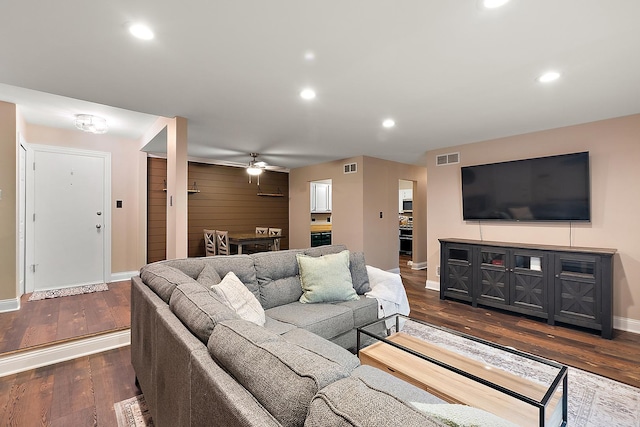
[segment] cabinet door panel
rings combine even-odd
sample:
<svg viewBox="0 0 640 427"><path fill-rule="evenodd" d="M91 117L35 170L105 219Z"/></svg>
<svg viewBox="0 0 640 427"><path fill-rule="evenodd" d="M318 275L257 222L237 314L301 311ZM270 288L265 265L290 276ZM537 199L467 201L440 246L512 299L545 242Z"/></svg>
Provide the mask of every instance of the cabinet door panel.
<svg viewBox="0 0 640 427"><path fill-rule="evenodd" d="M446 260L445 264L444 279L444 294L451 297L461 299L467 301L472 301L473 297L473 272L472 268L473 248L469 246L461 245L451 245L446 247L444 256Z"/></svg>
<svg viewBox="0 0 640 427"><path fill-rule="evenodd" d="M512 299L511 304L520 308L539 311L545 310L547 304L546 302L545 281L541 274L536 274L517 272L513 273Z"/></svg>
<svg viewBox="0 0 640 427"><path fill-rule="evenodd" d="M596 285L600 282L600 263L598 257L580 256L569 254L561 254L556 257L555 283L556 295L555 314L561 321L563 316L571 318L578 322L599 323L601 319L601 287Z"/></svg>
<svg viewBox="0 0 640 427"><path fill-rule="evenodd" d="M479 303L508 305L509 303L509 277L507 265L507 251L496 248L482 248L480 251L480 274L481 280L477 298Z"/></svg>
<svg viewBox="0 0 640 427"><path fill-rule="evenodd" d="M548 267L548 259L547 254L540 252L533 252L514 249L511 256L512 274L510 285L510 304L523 310L532 311L546 311L548 304L548 297L546 279L546 271Z"/></svg>

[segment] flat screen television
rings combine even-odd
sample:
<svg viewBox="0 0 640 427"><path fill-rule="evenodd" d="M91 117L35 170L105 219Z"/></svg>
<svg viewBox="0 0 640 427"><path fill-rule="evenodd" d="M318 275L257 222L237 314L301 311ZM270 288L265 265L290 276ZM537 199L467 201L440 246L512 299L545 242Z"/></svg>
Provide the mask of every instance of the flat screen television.
<svg viewBox="0 0 640 427"><path fill-rule="evenodd" d="M463 212L463 220L546 221L590 221L590 195L589 152L569 154L465 167L461 167Z"/></svg>

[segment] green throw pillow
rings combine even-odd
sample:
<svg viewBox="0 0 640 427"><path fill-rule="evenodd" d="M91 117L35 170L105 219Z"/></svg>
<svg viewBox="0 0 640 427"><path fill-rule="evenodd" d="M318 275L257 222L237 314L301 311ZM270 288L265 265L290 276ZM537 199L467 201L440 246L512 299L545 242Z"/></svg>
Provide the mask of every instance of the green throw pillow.
<svg viewBox="0 0 640 427"><path fill-rule="evenodd" d="M352 279L349 264L349 251L346 250L339 253L326 255L319 257L315 257L299 254L296 255L299 267L301 284L303 293L299 300L302 303L313 303L356 300L359 298L353 287Z"/></svg>

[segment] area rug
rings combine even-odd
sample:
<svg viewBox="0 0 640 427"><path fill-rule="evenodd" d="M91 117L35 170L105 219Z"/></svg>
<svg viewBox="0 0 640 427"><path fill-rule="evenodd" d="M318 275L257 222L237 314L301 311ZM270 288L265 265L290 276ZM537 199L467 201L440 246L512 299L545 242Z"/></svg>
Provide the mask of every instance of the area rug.
<svg viewBox="0 0 640 427"><path fill-rule="evenodd" d="M104 291L108 291L108 285L104 283L100 284L86 285L81 286L50 290L33 292L27 301L34 301L46 299L84 294Z"/></svg>
<svg viewBox="0 0 640 427"><path fill-rule="evenodd" d="M640 427L640 389L594 374L569 366L568 373L568 426L585 427ZM403 332L430 342L437 343L443 347L481 362L543 384L549 384L557 371L540 363L459 337L452 334L422 325L416 322L408 321L404 324Z"/></svg>
<svg viewBox="0 0 640 427"><path fill-rule="evenodd" d="M144 396L142 394L116 403L115 402L114 406L118 427L150 427L154 426L151 416L148 410Z"/></svg>

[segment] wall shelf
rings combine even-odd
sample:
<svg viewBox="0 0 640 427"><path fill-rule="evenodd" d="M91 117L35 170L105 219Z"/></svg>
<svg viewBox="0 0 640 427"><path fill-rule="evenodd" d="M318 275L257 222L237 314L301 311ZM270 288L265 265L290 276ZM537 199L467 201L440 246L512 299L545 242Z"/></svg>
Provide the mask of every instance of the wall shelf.
<svg viewBox="0 0 640 427"><path fill-rule="evenodd" d="M261 192L257 193L258 196L267 197L284 197L284 194L280 193L262 193Z"/></svg>
<svg viewBox="0 0 640 427"><path fill-rule="evenodd" d="M261 190L259 184L258 186L258 190L257 196L266 197L284 197L284 195L280 189L281 188L278 188L276 193L270 193L264 192Z"/></svg>
<svg viewBox="0 0 640 427"><path fill-rule="evenodd" d="M187 191L188 194L200 193L201 192L197 187L197 185L195 181L192 188L188 188ZM164 184L165 186L162 191L167 192L166 184L166 180L165 179Z"/></svg>

